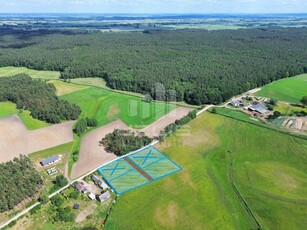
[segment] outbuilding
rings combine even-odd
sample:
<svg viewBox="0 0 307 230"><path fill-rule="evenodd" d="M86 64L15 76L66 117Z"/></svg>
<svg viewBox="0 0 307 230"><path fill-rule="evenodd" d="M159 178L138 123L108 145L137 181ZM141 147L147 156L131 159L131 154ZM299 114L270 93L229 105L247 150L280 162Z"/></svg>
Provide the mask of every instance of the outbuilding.
<svg viewBox="0 0 307 230"><path fill-rule="evenodd" d="M261 114L264 114L268 112L267 108L262 104L260 102L259 104L251 106L249 109L252 111L255 111Z"/></svg>
<svg viewBox="0 0 307 230"><path fill-rule="evenodd" d="M93 175L92 177L92 181L97 185L103 189L103 190L108 189L108 185L98 178L97 176Z"/></svg>
<svg viewBox="0 0 307 230"><path fill-rule="evenodd" d="M110 198L110 192L108 191L104 193L98 196L97 195L97 200L101 202L103 202L109 198Z"/></svg>
<svg viewBox="0 0 307 230"><path fill-rule="evenodd" d="M92 200L95 200L96 196L95 198L95 194L91 193L87 196Z"/></svg>
<svg viewBox="0 0 307 230"><path fill-rule="evenodd" d="M52 156L52 157L44 159L40 162L42 166L44 166L52 164L59 161L59 157L57 156Z"/></svg>

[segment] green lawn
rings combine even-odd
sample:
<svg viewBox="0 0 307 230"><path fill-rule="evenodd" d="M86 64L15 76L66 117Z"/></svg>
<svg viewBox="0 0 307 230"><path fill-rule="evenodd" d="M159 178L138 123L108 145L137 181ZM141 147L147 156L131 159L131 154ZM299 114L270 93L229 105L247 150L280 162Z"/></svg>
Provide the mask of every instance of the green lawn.
<svg viewBox="0 0 307 230"><path fill-rule="evenodd" d="M53 181L57 175L64 175L65 173L65 168L69 159L71 150L73 145L73 141L69 143L65 144L55 147L37 152L30 154L29 157L35 166L36 168L44 179L44 188L49 194L55 191L55 189L53 185ZM43 159L54 156L55 155L62 155L61 161L52 165L44 167L41 166L40 163ZM48 175L46 171L48 168L52 168L55 167L59 170L58 171L57 173L51 176Z"/></svg>
<svg viewBox="0 0 307 230"><path fill-rule="evenodd" d="M132 127L142 127L148 125L176 108L175 105L159 102L146 103L139 97L112 92L111 91L96 87L90 87L90 88L67 94L60 98L80 106L83 112L83 116L94 117L98 120L98 125L101 126L117 119L120 119L128 125Z"/></svg>
<svg viewBox="0 0 307 230"><path fill-rule="evenodd" d="M30 69L23 67L1 67L0 70L0 77L7 76L11 76L22 73L28 74L29 76L33 78L44 79L48 80L51 79L57 79L60 77L60 73L56 71L39 71Z"/></svg>
<svg viewBox="0 0 307 230"><path fill-rule="evenodd" d="M279 80L262 87L261 91L257 92L256 95L271 98L273 97L278 99L282 101L284 101L296 103L300 103L300 99L304 96L307 96L307 74L303 74L296 77L287 78Z"/></svg>
<svg viewBox="0 0 307 230"><path fill-rule="evenodd" d="M48 126L48 123L35 119L31 116L29 111L25 111L25 110L21 113L19 113L17 109L15 104L10 102L0 102L0 118L2 118L10 115L17 114L22 120L27 128L27 129L31 130L46 127Z"/></svg>
<svg viewBox="0 0 307 230"><path fill-rule="evenodd" d="M299 139L273 131L217 115L206 113L187 125L191 136L177 134L168 138L159 148L177 163L183 167L183 171L164 179L150 184L120 196L107 222L106 229L124 229L128 226L133 229L256 229L257 227L254 221L246 211L232 187L232 182L236 185L241 195L252 211L263 229L302 229L306 226L307 204L307 174L306 170L307 154L307 141ZM228 176L232 175L233 180Z"/></svg>

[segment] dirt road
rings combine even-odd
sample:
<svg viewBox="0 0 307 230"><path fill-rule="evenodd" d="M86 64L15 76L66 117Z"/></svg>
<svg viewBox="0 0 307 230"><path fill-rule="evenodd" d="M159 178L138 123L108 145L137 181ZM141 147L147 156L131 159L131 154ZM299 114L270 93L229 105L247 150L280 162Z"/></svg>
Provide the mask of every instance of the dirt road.
<svg viewBox="0 0 307 230"><path fill-rule="evenodd" d="M74 140L72 129L74 122L75 121L71 121L56 125L52 125L48 127L35 130L27 130L21 119L17 115L13 115L8 117L0 119L0 162L6 162L13 159L15 157L19 157L20 154L25 155L53 147L68 143Z"/></svg>

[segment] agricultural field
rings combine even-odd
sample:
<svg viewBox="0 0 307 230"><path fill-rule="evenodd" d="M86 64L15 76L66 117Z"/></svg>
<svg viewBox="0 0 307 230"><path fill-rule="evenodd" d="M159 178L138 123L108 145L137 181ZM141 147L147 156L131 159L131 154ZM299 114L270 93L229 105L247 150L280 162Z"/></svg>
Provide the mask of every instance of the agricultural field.
<svg viewBox="0 0 307 230"><path fill-rule="evenodd" d="M101 126L116 120L120 119L129 126L135 128L141 128L150 124L168 113L175 109L176 105L160 102L147 103L142 101L142 98L118 93L97 87L90 87L90 88L78 91L61 96L61 99L74 103L80 106L83 112L83 116L96 118L98 122L98 126Z"/></svg>
<svg viewBox="0 0 307 230"><path fill-rule="evenodd" d="M60 73L56 71L41 71L25 68L27 67L1 67L0 70L0 77L7 76L11 76L23 73L28 75L33 78L40 79L48 80L55 79L59 79L60 75Z"/></svg>
<svg viewBox="0 0 307 230"><path fill-rule="evenodd" d="M35 119L31 116L29 111L25 110L23 110L20 114L19 112L16 108L16 104L15 104L11 102L0 102L0 118L3 118L12 115L18 115L25 125L28 130L32 130L41 128L46 127L49 125L48 123Z"/></svg>
<svg viewBox="0 0 307 230"><path fill-rule="evenodd" d="M77 91L85 89L89 88L88 87L88 86L73 84L64 82L60 80L52 80L47 83L49 83L53 84L56 88L56 93L59 97L60 96Z"/></svg>
<svg viewBox="0 0 307 230"><path fill-rule="evenodd" d="M106 229L124 229L127 225L142 229L157 228L180 229L214 229L218 223L220 229L257 229L257 223L247 211L242 199L244 200L261 227L265 229L301 229L306 226L307 204L306 196L307 190L307 176L306 171L307 151L307 140L291 137L287 135L217 115L206 113L188 124L190 135L184 135L179 131L157 147L177 163L183 167L182 171L166 178L149 184L120 196L106 224Z"/></svg>
<svg viewBox="0 0 307 230"><path fill-rule="evenodd" d="M270 98L276 98L279 100L283 101L296 103L300 103L300 99L307 94L307 74L303 74L295 77L287 78L276 81L269 84L265 86L259 91L254 95Z"/></svg>
<svg viewBox="0 0 307 230"><path fill-rule="evenodd" d="M287 116L291 116L295 113L304 111L306 114L307 112L307 108L296 107L294 106L283 103L278 103L277 106L274 107L274 110L279 111L282 115ZM307 91L307 89L305 90ZM305 93L307 94L307 92Z"/></svg>
<svg viewBox="0 0 307 230"><path fill-rule="evenodd" d="M13 157L19 157L20 154L24 155L57 146L63 144L68 143L73 141L73 135L72 128L75 121L70 121L60 124L53 125L43 128L31 131L27 130L24 124L20 118L16 115L13 115L0 119L0 128L1 126L0 137L1 140L0 145L0 153L1 157L0 162L4 162L15 159Z"/></svg>

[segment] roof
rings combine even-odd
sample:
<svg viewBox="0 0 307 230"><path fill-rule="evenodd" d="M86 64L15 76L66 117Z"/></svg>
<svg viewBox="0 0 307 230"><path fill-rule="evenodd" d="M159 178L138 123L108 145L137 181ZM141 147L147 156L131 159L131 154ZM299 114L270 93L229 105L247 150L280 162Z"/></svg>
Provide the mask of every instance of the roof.
<svg viewBox="0 0 307 230"><path fill-rule="evenodd" d="M81 191L86 188L84 186L84 185L80 183L75 186L77 190Z"/></svg>
<svg viewBox="0 0 307 230"><path fill-rule="evenodd" d="M107 184L102 182L100 185L101 188L106 189L108 188L108 185Z"/></svg>
<svg viewBox="0 0 307 230"><path fill-rule="evenodd" d="M91 199L94 200L95 199L95 195L92 193L91 193L87 196Z"/></svg>
<svg viewBox="0 0 307 230"><path fill-rule="evenodd" d="M97 183L100 182L102 182L99 178L94 175L93 174L92 179L93 181Z"/></svg>
<svg viewBox="0 0 307 230"><path fill-rule="evenodd" d="M110 192L108 191L104 193L99 196L98 199L101 201L108 199L110 196Z"/></svg>
<svg viewBox="0 0 307 230"><path fill-rule="evenodd" d="M267 112L267 110L265 106L263 104L259 103L259 104L251 106L251 109L258 112L262 114Z"/></svg>
<svg viewBox="0 0 307 230"><path fill-rule="evenodd" d="M58 160L60 158L57 156L53 156L49 158L47 158L42 160L41 163L43 166L46 165L47 165L54 162Z"/></svg>
<svg viewBox="0 0 307 230"><path fill-rule="evenodd" d="M76 203L73 205L74 210L75 209L79 209L80 205Z"/></svg>

